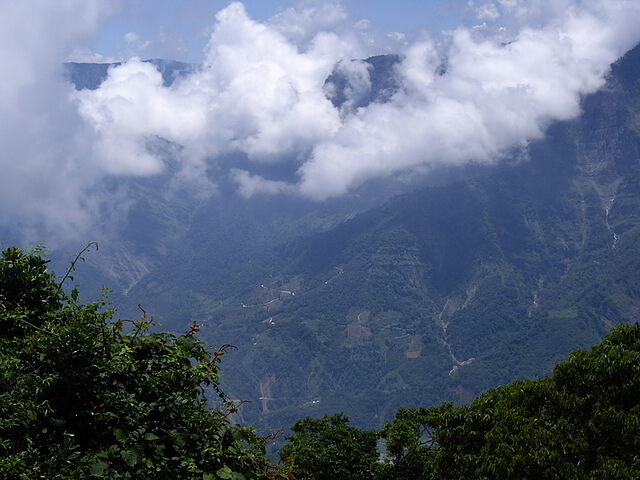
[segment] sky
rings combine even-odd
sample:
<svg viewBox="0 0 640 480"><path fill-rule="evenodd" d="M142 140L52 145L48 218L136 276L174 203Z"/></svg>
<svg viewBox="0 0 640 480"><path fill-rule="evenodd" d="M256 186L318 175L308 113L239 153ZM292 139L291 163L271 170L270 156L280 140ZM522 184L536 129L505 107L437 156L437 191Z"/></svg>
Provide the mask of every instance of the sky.
<svg viewBox="0 0 640 480"><path fill-rule="evenodd" d="M35 242L84 238L97 229L107 229L126 212L133 198L122 181L172 174L171 188L201 197L220 195L219 184L233 182L238 196L286 195L320 202L347 194L373 179L421 176L442 165L495 164L515 155L525 159L529 143L543 137L550 123L578 117L581 97L603 87L610 64L640 41L640 2L634 0L473 0L441 2L379 2L355 0L249 1L244 2L144 0L30 0L26 2L0 0L0 169L0 232L9 227ZM383 53L399 53L401 60L392 71L398 88L389 101L360 106L371 90L370 67L360 59ZM65 61L118 61L98 89L76 91L62 75ZM154 65L140 61L154 56L194 62L199 67L166 87ZM348 80L339 93L324 80L336 70ZM337 95L347 100L338 107L330 101Z"/></svg>
<svg viewBox="0 0 640 480"><path fill-rule="evenodd" d="M78 60L125 59L133 54L146 58L167 58L195 62L201 61L214 14L229 4L228 0L193 0L187 1L165 0L135 0L121 3L121 8L105 22L90 48L78 52ZM436 34L443 30L455 28L462 21L472 19L472 10L465 0L396 0L392 2L385 0L344 0L342 4L351 25L363 20L370 23L383 32L404 34L410 36L426 29ZM262 23L296 5L293 0L248 0L243 2L249 16Z"/></svg>

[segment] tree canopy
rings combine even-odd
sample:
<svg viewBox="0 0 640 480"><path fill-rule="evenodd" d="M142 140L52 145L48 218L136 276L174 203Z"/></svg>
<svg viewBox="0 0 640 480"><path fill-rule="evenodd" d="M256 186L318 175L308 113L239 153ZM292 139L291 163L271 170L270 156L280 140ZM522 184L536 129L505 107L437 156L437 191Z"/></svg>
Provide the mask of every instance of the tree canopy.
<svg viewBox="0 0 640 480"><path fill-rule="evenodd" d="M234 409L219 388L219 363L228 346L214 351L198 339L196 325L187 333L177 336L166 333L151 333L147 316L132 320L113 320L113 311L104 300L85 305L79 302L77 289L66 295L59 280L47 270L47 262L37 253L8 248L0 256L0 452L0 477L11 479L121 478L126 479L235 479L266 478L272 474L264 454L264 442L250 429L232 425L228 418ZM214 393L215 405L207 405L204 389Z"/></svg>
<svg viewBox="0 0 640 480"><path fill-rule="evenodd" d="M384 480L470 480L474 479L509 480L625 479L640 478L640 324L615 327L602 343L587 351L575 351L567 361L557 365L551 377L534 380L520 380L487 392L468 405L457 407L447 403L428 408L399 409L394 420L386 425L377 435L385 442L386 454L378 459L373 448L377 432L363 432L348 426L343 416L297 422L293 429L295 433L283 450L301 478L306 480L325 479L374 478Z"/></svg>
<svg viewBox="0 0 640 480"><path fill-rule="evenodd" d="M399 410L395 420L386 426L383 432L390 454L388 469L391 478L416 479L617 479L640 478L640 324L618 326L598 345L589 351L582 350L572 353L568 361L558 364L551 377L534 380L517 381L482 395L467 406L455 407L450 404L413 410Z"/></svg>
<svg viewBox="0 0 640 480"><path fill-rule="evenodd" d="M332 416L326 415L320 419L305 418L296 422L291 428L294 434L288 437L289 442L282 448L280 455L284 462L290 466L295 473L305 480L339 480L343 479L362 480L372 480L376 478L377 444L379 433L374 431L363 431L348 425L349 419L342 414L336 414Z"/></svg>

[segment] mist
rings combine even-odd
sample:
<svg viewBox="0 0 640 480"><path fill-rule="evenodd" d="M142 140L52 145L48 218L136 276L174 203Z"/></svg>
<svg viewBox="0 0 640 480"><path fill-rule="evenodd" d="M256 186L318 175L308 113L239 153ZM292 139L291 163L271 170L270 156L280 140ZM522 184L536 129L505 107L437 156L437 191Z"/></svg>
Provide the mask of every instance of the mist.
<svg viewBox="0 0 640 480"><path fill-rule="evenodd" d="M233 3L216 13L199 67L166 86L154 65L134 57L112 68L98 89L76 91L64 78L61 67L73 52L90 40L114 11L107 1L64 1L52 7L46 2L3 2L0 9L1 68L0 113L3 117L0 190L0 222L28 238L55 237L62 239L79 236L122 215L131 201L127 188L114 188L113 179L132 179L171 174L196 195L216 195L219 180L230 177L242 196L283 194L321 201L348 193L373 179L422 174L440 166L499 163L543 136L550 123L579 116L581 98L603 87L611 63L640 41L640 3L622 0L594 1L509 0L467 3L472 23L436 36L424 31L410 38L381 32L362 20L354 21L340 2L303 2L262 23L251 19L241 2ZM386 101L359 106L371 87L370 65L360 60L381 53L398 53L400 59L393 71L397 88ZM337 68L348 80L343 105L333 105L325 81ZM158 139L172 146L172 170L168 170L167 156L152 148ZM239 153L247 160L237 165L219 159L232 157ZM282 179L283 166L293 174Z"/></svg>

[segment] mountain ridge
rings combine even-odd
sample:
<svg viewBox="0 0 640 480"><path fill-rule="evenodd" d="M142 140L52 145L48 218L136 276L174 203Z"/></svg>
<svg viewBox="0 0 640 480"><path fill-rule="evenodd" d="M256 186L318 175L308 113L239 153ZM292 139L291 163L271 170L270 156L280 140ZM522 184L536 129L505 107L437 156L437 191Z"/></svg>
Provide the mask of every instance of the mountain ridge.
<svg viewBox="0 0 640 480"><path fill-rule="evenodd" d="M301 416L344 411L358 427L378 427L392 416L398 406L419 407L450 400L464 403L488 388L520 378L542 377L571 351L598 343L611 326L640 319L639 247L640 225L640 50L638 46L613 65L606 87L582 100L583 116L571 122L557 122L548 128L545 139L529 144L527 161L514 158L509 165L484 168L476 175L407 193L374 208L312 209L290 218L275 212L287 199L257 199L250 208L239 204L212 216L223 200L212 198L210 207L193 210L193 221L185 225L179 242L166 245L166 251L130 289L122 302L141 303L169 329L182 332L193 319L202 325L202 334L213 343L234 343L241 351L226 358L225 389L239 399L252 401L242 407L241 417L267 432L287 426ZM142 247L155 239L138 241ZM278 228L290 229L284 236Z"/></svg>
<svg viewBox="0 0 640 480"><path fill-rule="evenodd" d="M292 278L309 275L307 293L296 292L295 298L282 298L280 307L269 304L268 317L276 326L280 321L299 336L261 332L271 342L280 337L283 347L313 353L324 342L319 354L341 358L339 363L364 378L372 372L384 382L363 388L371 397L386 389L389 404L411 406L435 402L437 396L464 402L490 387L518 378L542 376L570 351L597 343L613 325L637 320L638 290L634 243L637 233L633 207L637 203L638 136L625 126L636 118L626 109L631 92L616 89L635 82L620 75L629 73L626 64L636 62L637 48L614 68L607 89L584 100L585 118L552 126L545 140L531 144L529 162L455 184L406 195L358 216L330 231L282 246L275 257L294 259L290 263L271 268L272 275L278 271L285 289ZM326 410L346 411L358 422L385 417L385 399L354 408L354 389L364 385L361 378L340 374L337 364L333 374L320 381L324 388L307 384L297 392L325 392ZM622 119L599 140L613 139L605 156L586 155L594 151L591 122L604 125L613 114ZM385 335L385 328L394 328L384 315L402 314L398 335ZM413 378L408 362L417 360L422 371L433 369L429 378ZM315 359L292 375L299 378L321 360ZM284 356L280 360L289 365L302 361ZM394 366L388 357L404 355ZM266 375L279 375L262 367ZM246 372L234 368L233 376ZM370 323L357 321L366 315ZM608 200L612 190L616 201Z"/></svg>

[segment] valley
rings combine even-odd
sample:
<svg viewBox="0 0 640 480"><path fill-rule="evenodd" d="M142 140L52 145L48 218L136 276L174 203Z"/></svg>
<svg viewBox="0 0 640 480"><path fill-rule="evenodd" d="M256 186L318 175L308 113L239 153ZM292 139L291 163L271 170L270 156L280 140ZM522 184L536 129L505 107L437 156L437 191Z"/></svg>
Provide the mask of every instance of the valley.
<svg viewBox="0 0 640 480"><path fill-rule="evenodd" d="M249 402L240 406L239 419L266 433L284 428L303 416L345 412L359 428L379 428L400 407L432 406L444 400L464 403L488 389L517 379L543 377L571 351L598 343L614 325L638 321L640 309L639 249L640 221L639 48L634 49L613 66L606 88L582 100L583 115L576 120L551 124L544 139L531 142L526 149L527 160L514 159L497 166L449 170L422 187L397 183L366 185L349 196L320 203L292 199L284 194L243 199L222 181L220 194L204 200L185 193L166 195L169 176L139 181L133 187L141 193L124 229L115 234L119 242L87 258L87 272L78 271L78 280L97 286L117 284L111 299L122 316L137 315L136 306L140 302L164 329L181 333L195 320L202 328L201 335L213 344L231 343L239 348L224 358L223 387L233 398ZM397 58L371 60L379 86L361 103L386 101L396 87L388 79ZM347 82L334 75L332 82Z"/></svg>

